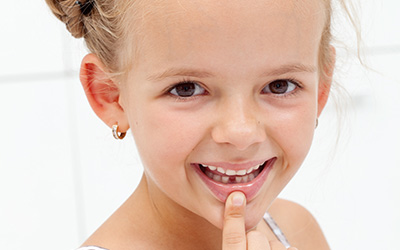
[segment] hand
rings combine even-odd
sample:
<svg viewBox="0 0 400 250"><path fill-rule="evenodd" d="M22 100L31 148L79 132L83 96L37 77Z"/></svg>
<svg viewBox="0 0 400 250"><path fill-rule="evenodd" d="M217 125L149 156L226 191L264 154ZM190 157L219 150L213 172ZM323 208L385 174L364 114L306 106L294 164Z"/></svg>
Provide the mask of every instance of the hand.
<svg viewBox="0 0 400 250"><path fill-rule="evenodd" d="M224 218L223 235L223 250L286 250L285 246L278 241L269 241L264 233L256 230L251 231L246 234L245 225L245 216L246 200L245 196L242 192L236 191L229 195L226 201L225 208ZM291 247L287 250L297 250L297 248Z"/></svg>

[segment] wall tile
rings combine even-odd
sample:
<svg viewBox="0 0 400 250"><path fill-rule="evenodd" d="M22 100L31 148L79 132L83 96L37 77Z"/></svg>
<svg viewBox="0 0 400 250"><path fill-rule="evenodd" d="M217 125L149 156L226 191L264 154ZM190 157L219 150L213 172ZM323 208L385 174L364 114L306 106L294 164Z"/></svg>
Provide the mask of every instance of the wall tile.
<svg viewBox="0 0 400 250"><path fill-rule="evenodd" d="M362 36L361 43L362 53L370 54L389 53L395 49L400 54L400 17L398 14L400 10L400 2L395 0L354 0L345 2L354 4L355 10L352 16L360 25L360 29ZM343 9L337 6L334 9L335 17L333 23L333 33L336 41L336 45L340 47L344 46L348 48L353 52L357 46L356 35L355 29L344 13ZM334 3L338 3L340 1L333 1Z"/></svg>
<svg viewBox="0 0 400 250"><path fill-rule="evenodd" d="M0 16L1 47L0 45L0 79L5 76L16 76L38 74L56 72L60 72L64 70L63 51L64 43L61 31L65 32L64 25L53 16L43 0L39 1L16 0L14 1L2 1L2 13Z"/></svg>
<svg viewBox="0 0 400 250"><path fill-rule="evenodd" d="M54 249L55 247L61 249L71 249L78 246L78 218L75 191L75 172L73 168L74 158L70 141L68 100L67 100L65 80L45 82L28 82L13 84L1 83L0 88L0 130L4 132L0 136L0 222L0 249L18 250L23 249Z"/></svg>

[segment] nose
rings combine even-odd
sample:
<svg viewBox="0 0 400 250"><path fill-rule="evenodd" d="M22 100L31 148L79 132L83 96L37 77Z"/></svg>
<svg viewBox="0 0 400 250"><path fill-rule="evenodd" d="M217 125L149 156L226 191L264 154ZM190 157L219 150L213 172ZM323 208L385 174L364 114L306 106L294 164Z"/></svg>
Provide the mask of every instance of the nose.
<svg viewBox="0 0 400 250"><path fill-rule="evenodd" d="M266 133L261 122L262 119L256 119L261 117L257 117L262 115L257 112L257 108L248 101L244 100L244 98L233 98L233 97L220 103L216 117L216 123L212 130L212 137L215 142L221 144L229 144L233 146L238 150L243 151L256 144L266 140Z"/></svg>

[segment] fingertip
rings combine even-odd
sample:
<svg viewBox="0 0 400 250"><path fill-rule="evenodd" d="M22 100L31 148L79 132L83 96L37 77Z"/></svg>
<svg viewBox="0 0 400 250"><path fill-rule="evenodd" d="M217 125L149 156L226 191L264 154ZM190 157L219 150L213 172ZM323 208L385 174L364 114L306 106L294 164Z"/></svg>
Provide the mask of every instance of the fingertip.
<svg viewBox="0 0 400 250"><path fill-rule="evenodd" d="M226 219L230 217L243 217L245 212L246 198L244 194L242 192L238 191L233 191L228 197L225 204L225 217Z"/></svg>
<svg viewBox="0 0 400 250"><path fill-rule="evenodd" d="M231 197L232 206L235 207L240 207L244 205L246 200L246 199L245 195L242 192L238 191L234 191L236 192L231 193L230 197Z"/></svg>
<svg viewBox="0 0 400 250"><path fill-rule="evenodd" d="M246 198L244 194L239 191L235 191L230 194L227 198L225 204L224 222L223 229L223 250L246 249L246 242L245 219L245 210Z"/></svg>

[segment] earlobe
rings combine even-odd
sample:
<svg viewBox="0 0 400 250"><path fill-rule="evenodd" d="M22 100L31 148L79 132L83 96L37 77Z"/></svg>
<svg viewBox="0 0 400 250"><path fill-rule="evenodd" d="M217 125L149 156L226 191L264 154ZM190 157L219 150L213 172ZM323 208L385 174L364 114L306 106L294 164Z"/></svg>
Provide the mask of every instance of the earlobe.
<svg viewBox="0 0 400 250"><path fill-rule="evenodd" d="M81 82L88 100L92 108L98 117L110 127L116 124L118 124L121 131L126 131L130 128L124 111L119 103L120 93L120 89L117 83L110 76L107 72L106 68L96 55L92 54L88 54L83 58L80 71L80 80Z"/></svg>
<svg viewBox="0 0 400 250"><path fill-rule="evenodd" d="M329 64L325 66L324 70L324 74L321 75L320 78L318 89L318 110L317 117L319 117L326 104L328 100L329 95L332 83L333 74L336 60L336 51L334 47L330 45L330 59L331 59Z"/></svg>

